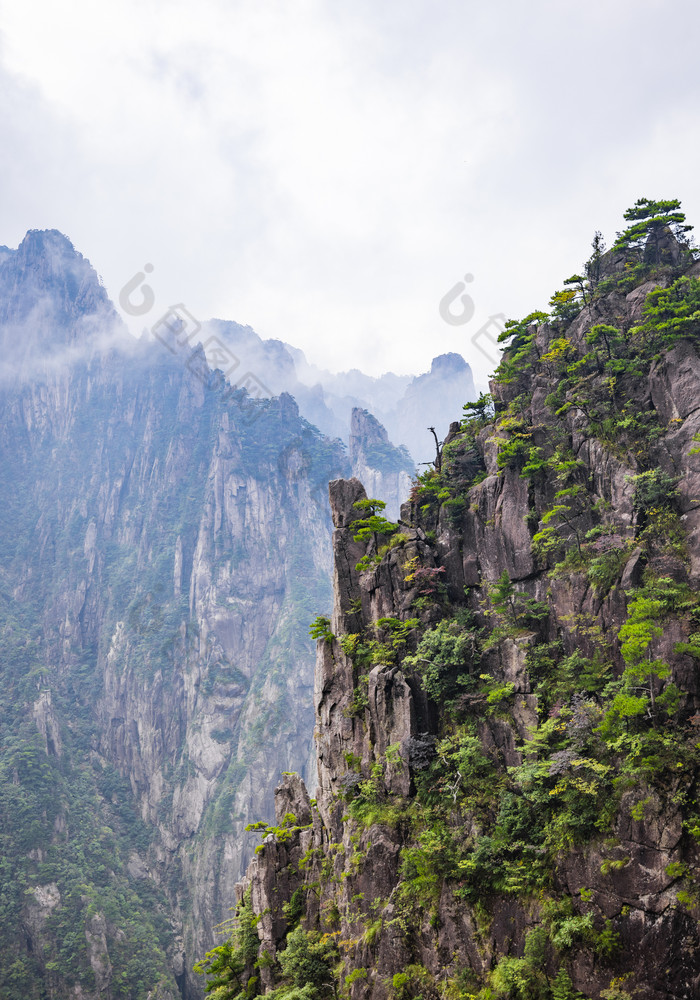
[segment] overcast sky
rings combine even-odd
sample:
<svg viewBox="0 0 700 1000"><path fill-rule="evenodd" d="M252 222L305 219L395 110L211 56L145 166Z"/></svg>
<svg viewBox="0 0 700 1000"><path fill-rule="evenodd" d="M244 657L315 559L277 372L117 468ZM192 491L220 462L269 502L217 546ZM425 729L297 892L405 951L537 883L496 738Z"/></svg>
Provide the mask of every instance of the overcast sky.
<svg viewBox="0 0 700 1000"><path fill-rule="evenodd" d="M682 0L429 2L217 0L173 1L0 0L0 243L15 247L29 228L60 228L93 263L115 301L126 281L150 262L155 305L139 326L154 320L172 303L183 302L195 316L233 319L305 349L310 360L337 370L419 372L440 352L460 351L483 379L493 367L470 340L492 313L517 318L545 304L564 278L582 265L597 227L610 242L636 197L680 197L690 220L700 226L700 87L697 63L700 5ZM452 326L439 316L439 301L469 272L475 313L468 323Z"/></svg>

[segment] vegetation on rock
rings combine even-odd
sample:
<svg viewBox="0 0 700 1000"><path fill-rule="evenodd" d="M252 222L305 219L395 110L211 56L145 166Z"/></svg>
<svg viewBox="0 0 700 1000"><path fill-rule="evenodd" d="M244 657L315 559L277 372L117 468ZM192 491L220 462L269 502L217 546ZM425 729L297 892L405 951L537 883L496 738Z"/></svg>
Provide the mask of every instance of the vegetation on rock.
<svg viewBox="0 0 700 1000"><path fill-rule="evenodd" d="M379 555L377 535L389 535L373 499L354 502L368 517L339 532L339 554L351 538L372 542L373 574L342 577L336 631L352 620L354 632L332 635L330 622L318 626L317 711L320 789L312 826L292 841L265 843L247 879L271 918L258 926L260 951L272 959L260 984L250 963L247 982L259 993L291 988L286 950L299 948L302 933L329 944L327 959L336 996L429 1000L558 1000L691 995L698 983L700 838L699 788L700 535L697 398L700 387L700 295L695 252L678 202L639 200L624 216L631 224L607 254L597 233L590 259L552 298L550 315L538 311L506 326L504 357L492 381L492 394L466 406L463 420L444 445L441 464L416 478L404 543ZM293 932L279 909L301 885L305 892L304 914ZM331 495L341 525L350 520L340 492Z"/></svg>

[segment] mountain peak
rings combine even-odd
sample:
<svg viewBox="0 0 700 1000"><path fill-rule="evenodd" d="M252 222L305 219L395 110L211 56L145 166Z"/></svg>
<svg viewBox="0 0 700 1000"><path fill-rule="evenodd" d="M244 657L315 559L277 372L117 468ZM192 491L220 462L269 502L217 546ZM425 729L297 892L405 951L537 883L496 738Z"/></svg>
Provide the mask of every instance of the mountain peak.
<svg viewBox="0 0 700 1000"><path fill-rule="evenodd" d="M69 257L77 256L82 257L75 249L71 241L57 229L48 229L44 230L32 229L27 231L24 238L20 244L17 252L22 255L28 257L41 254L56 253Z"/></svg>
<svg viewBox="0 0 700 1000"><path fill-rule="evenodd" d="M351 412L350 445L351 461L354 450L362 446L378 444L386 444L390 441L386 430L377 418L366 409L354 406Z"/></svg>
<svg viewBox="0 0 700 1000"><path fill-rule="evenodd" d="M47 344L73 342L84 337L88 328L78 337L84 318L97 316L101 319L114 319L114 311L98 276L88 259L78 252L68 238L56 229L28 231L16 250L0 247L0 324L10 329L12 342L37 340L44 348ZM32 320L21 339L17 337L17 328L26 326Z"/></svg>
<svg viewBox="0 0 700 1000"><path fill-rule="evenodd" d="M430 374L443 376L452 374L463 373L471 367L468 364L460 354L451 352L434 357L431 364Z"/></svg>

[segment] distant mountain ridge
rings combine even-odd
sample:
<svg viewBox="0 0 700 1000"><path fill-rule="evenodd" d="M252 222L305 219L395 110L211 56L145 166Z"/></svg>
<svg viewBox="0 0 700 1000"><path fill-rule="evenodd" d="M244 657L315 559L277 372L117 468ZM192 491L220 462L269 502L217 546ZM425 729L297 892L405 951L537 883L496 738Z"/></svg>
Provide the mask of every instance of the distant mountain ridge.
<svg viewBox="0 0 700 1000"><path fill-rule="evenodd" d="M261 394L273 396L286 391L297 400L302 415L327 435L349 444L352 411L356 408L368 410L384 425L393 444L407 448L416 465L433 460L433 442L427 427L435 426L440 437L445 436L456 411L477 396L470 366L459 354L451 353L434 357L430 371L413 377L389 372L375 378L356 369L336 374L309 363L303 351L277 339L262 340L252 328L230 320L212 319L203 323L199 336L204 341L213 334L228 346L240 363L235 373L252 372L260 386ZM94 340L98 330L103 346L123 340L124 332L117 311L87 258L77 251L69 239L57 230L30 230L16 249L0 246L0 345L3 355L0 374L15 376L20 368L33 370L66 349L73 351ZM15 302L13 316L7 315L8 302ZM20 274L22 294L18 297Z"/></svg>
<svg viewBox="0 0 700 1000"><path fill-rule="evenodd" d="M330 606L330 520L326 492L328 478L351 471L343 447L310 426L289 394L255 401L205 366L201 346L178 358L151 337L137 341L125 331L94 270L65 237L52 231L28 234L17 250L0 252L0 711L0 997L42 1000L49 996L91 1000L106 996L171 1000L199 997L202 983L190 973L195 955L216 942L214 929L235 902L234 882L255 841L244 829L249 816L272 816L272 786L280 770L295 769L316 782L311 763L313 651L308 627L319 606Z"/></svg>
<svg viewBox="0 0 700 1000"><path fill-rule="evenodd" d="M213 329L242 361L242 368L253 370L272 393L287 391L297 399L303 415L327 434L348 443L353 409L367 409L384 425L393 444L407 448L416 464L431 461L434 456L433 439L427 428L435 425L439 437L444 438L454 417L464 404L475 399L477 395L470 366L459 354L449 353L434 358L429 372L413 377L387 373L377 377L367 375L356 369L336 374L309 363L303 351L278 340L262 340L251 327L214 319L203 327Z"/></svg>

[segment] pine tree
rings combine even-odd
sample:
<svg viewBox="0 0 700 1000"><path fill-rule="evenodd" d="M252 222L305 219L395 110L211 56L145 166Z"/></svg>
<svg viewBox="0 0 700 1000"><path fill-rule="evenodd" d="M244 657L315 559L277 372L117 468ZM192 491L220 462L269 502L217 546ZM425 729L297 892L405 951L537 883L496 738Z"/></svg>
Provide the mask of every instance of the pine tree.
<svg viewBox="0 0 700 1000"><path fill-rule="evenodd" d="M584 271L590 287L593 288L599 283L601 276L601 261L606 249L605 242L602 233L597 230L592 241L592 254L584 266Z"/></svg>
<svg viewBox="0 0 700 1000"><path fill-rule="evenodd" d="M555 979L552 984L552 1000L579 1000L582 995L574 989L572 981L566 969L562 966L559 970Z"/></svg>
<svg viewBox="0 0 700 1000"><path fill-rule="evenodd" d="M669 230L678 241L685 242L685 234L691 231L693 227L685 223L685 215L680 209L682 203L677 199L655 201L645 198L640 198L624 214L624 218L634 224L618 235L612 250L623 250L634 251L642 254L646 263L655 264L662 263L660 245L664 234Z"/></svg>
<svg viewBox="0 0 700 1000"><path fill-rule="evenodd" d="M384 501L371 498L355 502L354 506L359 510L366 512L367 516L352 522L351 527L357 531L353 537L355 541L368 541L373 537L376 547L378 543L377 535L390 535L397 531L398 525L388 520L379 513L387 506Z"/></svg>

